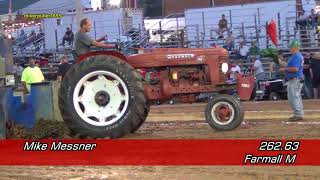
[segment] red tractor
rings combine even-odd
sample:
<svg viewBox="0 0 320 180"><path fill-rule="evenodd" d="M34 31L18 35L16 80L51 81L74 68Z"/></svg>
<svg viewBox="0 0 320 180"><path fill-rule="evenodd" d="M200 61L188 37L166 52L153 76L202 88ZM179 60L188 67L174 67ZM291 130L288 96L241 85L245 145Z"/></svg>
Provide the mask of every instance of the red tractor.
<svg viewBox="0 0 320 180"><path fill-rule="evenodd" d="M155 49L141 54L126 56L118 52L110 51L96 51L80 56L77 60L77 64L72 67L66 75L62 82L59 94L59 104L63 118L71 130L84 137L102 138L105 137L118 138L130 133L137 131L144 123L148 115L150 102L159 100L163 101L177 98L182 103L191 103L196 101L197 97L201 94L210 94L215 93L219 95L208 96L208 103L205 113L206 120L214 129L221 130L231 130L237 128L243 120L244 116L244 111L239 100L235 97L226 94L231 90L238 90L241 99L249 99L253 88L253 84L240 77L237 84L227 84L229 68L227 62L228 56L228 52L224 49L217 48L203 49L194 49L178 48L176 49Z"/></svg>

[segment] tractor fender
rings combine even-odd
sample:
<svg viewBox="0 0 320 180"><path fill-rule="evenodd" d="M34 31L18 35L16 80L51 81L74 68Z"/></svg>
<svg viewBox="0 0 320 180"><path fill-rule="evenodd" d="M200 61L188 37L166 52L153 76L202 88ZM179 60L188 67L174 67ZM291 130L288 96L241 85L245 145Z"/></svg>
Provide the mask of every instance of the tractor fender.
<svg viewBox="0 0 320 180"><path fill-rule="evenodd" d="M80 56L78 58L76 62L78 64L89 59L90 59L90 57L98 56L100 55L104 55L116 57L126 62L128 62L126 56L119 52L115 51L94 51L87 53Z"/></svg>
<svg viewBox="0 0 320 180"><path fill-rule="evenodd" d="M241 100L245 101L249 101L253 92L255 85L255 77L252 75L246 75L238 74L237 77L237 88L238 94Z"/></svg>

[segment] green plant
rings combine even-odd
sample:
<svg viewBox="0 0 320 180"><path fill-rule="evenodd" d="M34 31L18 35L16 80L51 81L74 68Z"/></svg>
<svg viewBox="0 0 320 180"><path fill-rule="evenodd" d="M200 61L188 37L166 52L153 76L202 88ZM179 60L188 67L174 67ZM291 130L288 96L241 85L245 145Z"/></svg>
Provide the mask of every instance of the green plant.
<svg viewBox="0 0 320 180"><path fill-rule="evenodd" d="M270 58L277 64L279 64L279 53L277 49L269 48L261 50L261 52L260 53L262 57L266 57Z"/></svg>

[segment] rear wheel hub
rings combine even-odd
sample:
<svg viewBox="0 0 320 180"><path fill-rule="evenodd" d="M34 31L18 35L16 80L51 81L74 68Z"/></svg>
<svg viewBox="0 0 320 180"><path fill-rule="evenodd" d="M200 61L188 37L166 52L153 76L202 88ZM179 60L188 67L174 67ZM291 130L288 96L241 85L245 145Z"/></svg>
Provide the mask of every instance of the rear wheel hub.
<svg viewBox="0 0 320 180"><path fill-rule="evenodd" d="M105 91L99 91L95 96L95 101L99 106L103 107L108 105L110 101L110 95Z"/></svg>

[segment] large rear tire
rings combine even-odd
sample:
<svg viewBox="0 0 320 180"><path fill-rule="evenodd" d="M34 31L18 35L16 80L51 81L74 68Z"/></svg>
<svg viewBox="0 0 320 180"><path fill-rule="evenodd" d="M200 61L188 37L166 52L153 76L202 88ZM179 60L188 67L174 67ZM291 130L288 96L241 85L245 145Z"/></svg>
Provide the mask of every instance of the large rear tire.
<svg viewBox="0 0 320 180"><path fill-rule="evenodd" d="M232 96L226 95L219 95L209 100L205 113L206 119L209 125L213 128L217 130L223 131L232 130L238 127L242 122L244 118L244 110L242 109L241 102L236 98Z"/></svg>
<svg viewBox="0 0 320 180"><path fill-rule="evenodd" d="M145 98L142 78L135 69L125 62L113 56L106 56L100 55L75 65L67 73L62 82L59 93L59 105L63 119L72 131L81 137L100 138L108 137L113 138L119 138L124 136L139 129L147 117L149 111L149 107Z"/></svg>

